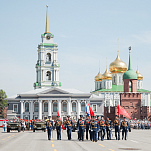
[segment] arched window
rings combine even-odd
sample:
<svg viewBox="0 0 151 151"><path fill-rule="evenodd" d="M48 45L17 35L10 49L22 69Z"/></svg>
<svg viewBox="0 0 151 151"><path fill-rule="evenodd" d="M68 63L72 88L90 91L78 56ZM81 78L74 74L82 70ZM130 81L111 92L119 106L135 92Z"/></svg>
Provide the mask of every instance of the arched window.
<svg viewBox="0 0 151 151"><path fill-rule="evenodd" d="M102 87L100 82L100 84L100 90Z"/></svg>
<svg viewBox="0 0 151 151"><path fill-rule="evenodd" d="M34 107L34 111L37 112L38 112L39 108L39 103L37 102L35 102Z"/></svg>
<svg viewBox="0 0 151 151"><path fill-rule="evenodd" d="M115 75L114 77L113 80L114 78L113 82L115 83Z"/></svg>
<svg viewBox="0 0 151 151"><path fill-rule="evenodd" d="M65 102L63 102L63 111L66 112L67 112L67 103Z"/></svg>
<svg viewBox="0 0 151 151"><path fill-rule="evenodd" d="M44 104L44 112L48 112L48 103L46 101Z"/></svg>
<svg viewBox="0 0 151 151"><path fill-rule="evenodd" d="M72 104L72 111L75 112L76 112L76 103L74 101Z"/></svg>
<svg viewBox="0 0 151 151"><path fill-rule="evenodd" d="M49 53L47 53L46 60L48 62L52 61L51 60L51 54Z"/></svg>
<svg viewBox="0 0 151 151"><path fill-rule="evenodd" d="M133 82L129 81L129 92L132 92L132 83Z"/></svg>
<svg viewBox="0 0 151 151"><path fill-rule="evenodd" d="M53 112L57 112L57 102L54 102L53 105Z"/></svg>
<svg viewBox="0 0 151 151"><path fill-rule="evenodd" d="M47 80L51 80L51 72L49 71L48 70L46 74Z"/></svg>
<svg viewBox="0 0 151 151"><path fill-rule="evenodd" d="M27 101L25 104L25 112L29 112L29 103Z"/></svg>
<svg viewBox="0 0 151 151"><path fill-rule="evenodd" d="M122 83L121 76L119 76L119 83Z"/></svg>
<svg viewBox="0 0 151 151"><path fill-rule="evenodd" d="M83 101L81 104L81 111L85 112L85 103Z"/></svg>

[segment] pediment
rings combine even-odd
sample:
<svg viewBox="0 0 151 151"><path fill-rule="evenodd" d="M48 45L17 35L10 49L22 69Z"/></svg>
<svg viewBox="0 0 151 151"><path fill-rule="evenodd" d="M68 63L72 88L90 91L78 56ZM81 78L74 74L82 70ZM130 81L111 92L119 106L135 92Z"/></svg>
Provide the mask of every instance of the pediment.
<svg viewBox="0 0 151 151"><path fill-rule="evenodd" d="M69 93L63 90L54 88L55 89L49 90L48 90L42 93L43 94L69 94Z"/></svg>

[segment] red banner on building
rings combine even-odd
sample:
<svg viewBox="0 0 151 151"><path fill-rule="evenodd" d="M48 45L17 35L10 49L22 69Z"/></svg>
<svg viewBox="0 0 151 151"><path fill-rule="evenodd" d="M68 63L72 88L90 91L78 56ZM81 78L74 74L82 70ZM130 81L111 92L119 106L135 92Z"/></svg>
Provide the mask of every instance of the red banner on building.
<svg viewBox="0 0 151 151"><path fill-rule="evenodd" d="M119 105L118 106L118 115L123 115L130 119L131 119L131 118L127 111Z"/></svg>

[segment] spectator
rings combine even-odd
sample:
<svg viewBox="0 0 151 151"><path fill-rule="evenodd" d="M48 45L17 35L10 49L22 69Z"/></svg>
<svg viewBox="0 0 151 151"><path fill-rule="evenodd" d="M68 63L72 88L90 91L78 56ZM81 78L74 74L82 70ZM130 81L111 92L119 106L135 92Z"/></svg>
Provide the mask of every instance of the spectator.
<svg viewBox="0 0 151 151"><path fill-rule="evenodd" d="M3 124L4 132L6 132L6 124L5 120Z"/></svg>

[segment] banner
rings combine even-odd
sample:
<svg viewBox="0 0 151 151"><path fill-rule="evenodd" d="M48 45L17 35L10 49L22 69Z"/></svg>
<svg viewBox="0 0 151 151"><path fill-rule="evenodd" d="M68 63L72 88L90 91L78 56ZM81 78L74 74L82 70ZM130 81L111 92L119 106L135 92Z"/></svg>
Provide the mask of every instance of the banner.
<svg viewBox="0 0 151 151"><path fill-rule="evenodd" d="M57 113L59 117L59 120L61 120L61 118L57 107Z"/></svg>
<svg viewBox="0 0 151 151"><path fill-rule="evenodd" d="M95 116L93 111L89 104L88 104L90 112L90 116L93 117L91 116Z"/></svg>
<svg viewBox="0 0 151 151"><path fill-rule="evenodd" d="M131 118L127 111L119 105L118 106L118 115L123 115L130 119L131 119Z"/></svg>

